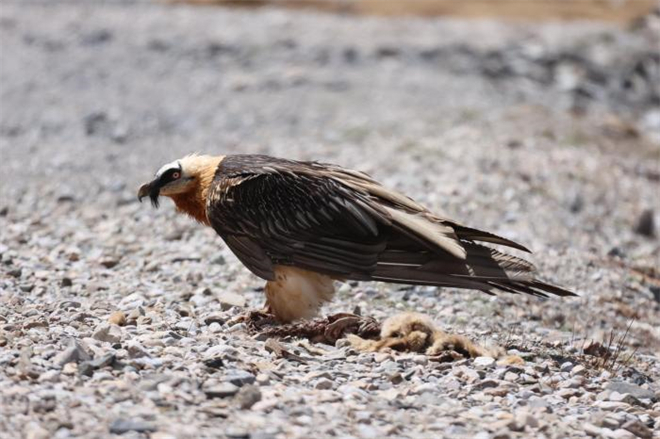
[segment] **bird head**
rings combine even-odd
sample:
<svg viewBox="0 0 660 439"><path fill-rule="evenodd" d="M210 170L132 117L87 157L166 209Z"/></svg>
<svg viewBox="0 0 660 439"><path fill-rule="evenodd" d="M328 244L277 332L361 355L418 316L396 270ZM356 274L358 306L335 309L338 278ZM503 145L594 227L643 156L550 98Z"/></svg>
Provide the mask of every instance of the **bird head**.
<svg viewBox="0 0 660 439"><path fill-rule="evenodd" d="M138 191L138 199L139 201L148 196L153 206L158 208L159 204L159 196L163 195L173 198L189 194L194 196L200 190L208 186L222 157L216 157L193 154L164 165L155 173L155 177L149 182L142 185Z"/></svg>

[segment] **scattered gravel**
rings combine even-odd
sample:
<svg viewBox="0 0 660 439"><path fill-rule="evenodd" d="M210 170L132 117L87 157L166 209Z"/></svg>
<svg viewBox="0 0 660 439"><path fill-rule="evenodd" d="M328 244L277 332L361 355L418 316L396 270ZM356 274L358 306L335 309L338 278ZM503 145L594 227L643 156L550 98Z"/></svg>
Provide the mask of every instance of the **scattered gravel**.
<svg viewBox="0 0 660 439"><path fill-rule="evenodd" d="M653 16L630 31L595 23L517 25L449 20L364 18L266 9L244 10L122 2L9 2L1 6L0 123L0 437L53 438L83 437L174 438L439 437L476 438L559 437L651 438L660 427L660 244L654 220L659 211L660 116ZM520 365L503 365L488 357L444 363L413 353L357 353L344 338L332 345L288 338L265 340L234 321L238 315L263 305L263 283L244 269L213 232L175 214L169 202L156 211L136 201L136 188L162 164L192 151L215 153L253 152L332 162L363 170L441 213L522 242L535 251L534 260L546 279L577 291L579 298L541 300L504 294L492 298L477 292L369 283L344 283L324 314L357 311L381 320L405 309L430 315L442 330L463 334L480 343L498 345L526 361Z"/></svg>

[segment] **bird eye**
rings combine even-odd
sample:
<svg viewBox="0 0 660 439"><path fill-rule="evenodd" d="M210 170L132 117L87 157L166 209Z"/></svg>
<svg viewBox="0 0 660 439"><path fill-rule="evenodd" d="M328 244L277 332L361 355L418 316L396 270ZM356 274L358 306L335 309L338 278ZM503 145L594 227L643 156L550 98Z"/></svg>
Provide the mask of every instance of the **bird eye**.
<svg viewBox="0 0 660 439"><path fill-rule="evenodd" d="M172 179L176 179L180 178L181 175L180 172L174 172L172 175Z"/></svg>

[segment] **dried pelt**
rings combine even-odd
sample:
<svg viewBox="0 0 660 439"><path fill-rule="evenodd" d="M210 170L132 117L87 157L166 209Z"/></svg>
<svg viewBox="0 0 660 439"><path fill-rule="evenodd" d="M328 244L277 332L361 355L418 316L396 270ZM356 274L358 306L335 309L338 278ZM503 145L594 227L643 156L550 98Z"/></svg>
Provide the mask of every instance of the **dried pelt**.
<svg viewBox="0 0 660 439"><path fill-rule="evenodd" d="M418 313L406 312L391 317L383 322L379 340L368 340L355 335L348 335L349 340L353 347L359 350L370 352L380 351L388 348L398 351L423 353L429 356L443 356L447 362L460 358L473 358L483 356L498 358L504 357L505 351L499 347L484 347L477 345L464 336L446 333L434 327L430 318Z"/></svg>
<svg viewBox="0 0 660 439"><path fill-rule="evenodd" d="M334 345L337 340L343 338L348 334L357 334L361 340L377 338L381 328L379 324L375 319L347 313L342 313L309 321L300 321L288 324L272 326L273 322L249 319L248 328L253 331L260 331L261 337L276 338L290 337L307 339L315 343L322 343Z"/></svg>

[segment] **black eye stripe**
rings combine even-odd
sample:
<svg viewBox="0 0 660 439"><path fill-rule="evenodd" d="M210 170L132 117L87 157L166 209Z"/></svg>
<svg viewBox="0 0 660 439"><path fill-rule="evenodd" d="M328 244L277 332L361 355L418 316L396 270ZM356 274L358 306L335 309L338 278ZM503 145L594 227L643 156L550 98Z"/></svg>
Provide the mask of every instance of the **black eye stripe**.
<svg viewBox="0 0 660 439"><path fill-rule="evenodd" d="M169 169L162 174L160 178L160 182L163 183L167 183L172 181L180 177L181 173L180 169L173 168ZM175 179L175 174L179 174L178 175Z"/></svg>

